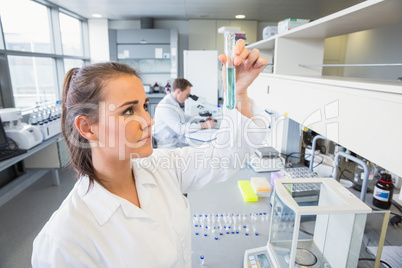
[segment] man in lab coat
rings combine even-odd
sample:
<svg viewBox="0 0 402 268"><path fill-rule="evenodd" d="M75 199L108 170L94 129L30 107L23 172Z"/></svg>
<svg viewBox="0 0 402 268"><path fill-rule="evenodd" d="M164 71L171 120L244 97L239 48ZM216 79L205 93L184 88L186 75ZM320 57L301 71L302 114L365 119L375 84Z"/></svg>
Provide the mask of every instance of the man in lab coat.
<svg viewBox="0 0 402 268"><path fill-rule="evenodd" d="M202 117L196 116L192 116L185 114L183 110L180 106L180 104L184 104L185 100L190 96L192 84L187 80L183 78L176 78L172 85L172 92L168 94L160 101L155 110L153 134L153 137L157 144L157 147L162 148L179 148L184 146L188 146L184 136L186 132L193 132L201 129L212 128L216 125L216 121L210 120L202 121Z"/></svg>

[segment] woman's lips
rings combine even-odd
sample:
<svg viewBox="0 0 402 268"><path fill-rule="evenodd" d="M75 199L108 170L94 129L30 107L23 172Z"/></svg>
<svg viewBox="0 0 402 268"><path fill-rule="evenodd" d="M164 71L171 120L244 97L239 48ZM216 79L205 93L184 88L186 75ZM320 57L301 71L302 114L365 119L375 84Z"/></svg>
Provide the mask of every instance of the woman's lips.
<svg viewBox="0 0 402 268"><path fill-rule="evenodd" d="M143 138L139 140L139 142L146 141L148 141L146 142L150 141L152 136L150 135L148 135Z"/></svg>

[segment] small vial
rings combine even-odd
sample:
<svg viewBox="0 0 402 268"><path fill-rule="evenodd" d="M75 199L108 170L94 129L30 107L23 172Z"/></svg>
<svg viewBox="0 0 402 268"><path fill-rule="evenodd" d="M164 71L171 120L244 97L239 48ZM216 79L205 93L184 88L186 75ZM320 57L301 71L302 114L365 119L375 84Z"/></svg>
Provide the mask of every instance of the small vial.
<svg viewBox="0 0 402 268"><path fill-rule="evenodd" d="M242 228L241 224L238 224L236 231L237 235L238 234L241 232L241 228Z"/></svg>
<svg viewBox="0 0 402 268"><path fill-rule="evenodd" d="M255 225L252 226L253 232L257 237L259 234Z"/></svg>
<svg viewBox="0 0 402 268"><path fill-rule="evenodd" d="M201 255L200 258L200 265L204 265L205 261L205 259L203 255Z"/></svg>
<svg viewBox="0 0 402 268"><path fill-rule="evenodd" d="M250 232L249 227L245 228L245 235L248 236Z"/></svg>
<svg viewBox="0 0 402 268"><path fill-rule="evenodd" d="M234 233L239 234L239 230L237 229L237 225L234 225L232 230L232 234L236 234Z"/></svg>
<svg viewBox="0 0 402 268"><path fill-rule="evenodd" d="M235 108L235 90L236 72L234 64L235 52L235 34L233 33L226 33L224 36L225 44L224 42L225 49L225 53L227 58L226 67L226 88L225 97L226 107L231 110Z"/></svg>
<svg viewBox="0 0 402 268"><path fill-rule="evenodd" d="M194 215L193 220L193 225L196 227L198 227L198 219L196 215Z"/></svg>
<svg viewBox="0 0 402 268"><path fill-rule="evenodd" d="M219 235L223 235L224 230L223 232L223 226L221 225L218 226L219 231Z"/></svg>
<svg viewBox="0 0 402 268"><path fill-rule="evenodd" d="M269 217L268 213L264 212L263 211L263 216L265 221L268 221L268 217Z"/></svg>
<svg viewBox="0 0 402 268"><path fill-rule="evenodd" d="M216 228L217 227L213 226L211 228L211 233L213 236L216 232Z"/></svg>

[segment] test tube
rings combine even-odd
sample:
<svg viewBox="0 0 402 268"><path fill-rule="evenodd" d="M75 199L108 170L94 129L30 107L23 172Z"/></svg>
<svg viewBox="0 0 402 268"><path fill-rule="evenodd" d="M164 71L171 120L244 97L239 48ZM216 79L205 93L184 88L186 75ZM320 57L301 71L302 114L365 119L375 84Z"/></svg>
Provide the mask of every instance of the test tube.
<svg viewBox="0 0 402 268"><path fill-rule="evenodd" d="M235 34L233 33L227 33L224 35L225 45L224 43L225 49L225 53L227 58L226 67L226 91L225 95L226 107L231 110L235 108L235 91L236 73L234 64L235 52Z"/></svg>

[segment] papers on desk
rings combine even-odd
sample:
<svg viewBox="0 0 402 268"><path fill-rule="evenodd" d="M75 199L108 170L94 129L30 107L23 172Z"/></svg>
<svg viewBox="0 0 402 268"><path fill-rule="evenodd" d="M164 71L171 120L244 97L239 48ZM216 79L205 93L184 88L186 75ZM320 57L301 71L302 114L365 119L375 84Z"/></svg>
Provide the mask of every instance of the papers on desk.
<svg viewBox="0 0 402 268"><path fill-rule="evenodd" d="M381 260L386 262L392 267L402 267L402 247L400 246L384 246L382 251ZM378 247L369 247L368 248L374 256L377 255L377 251Z"/></svg>
<svg viewBox="0 0 402 268"><path fill-rule="evenodd" d="M217 129L201 129L201 130L194 132L185 134L185 137L192 140L203 142L208 142L212 141L216 139L216 132L219 130Z"/></svg>

